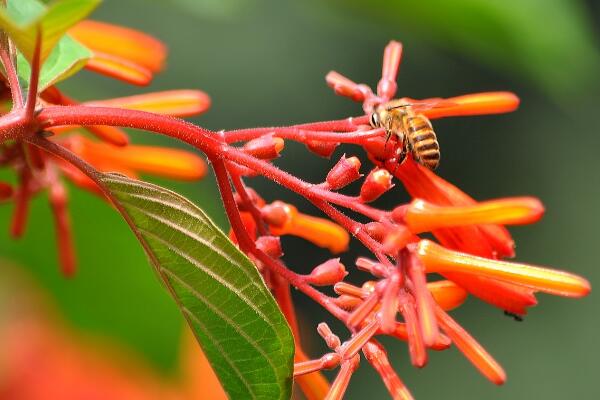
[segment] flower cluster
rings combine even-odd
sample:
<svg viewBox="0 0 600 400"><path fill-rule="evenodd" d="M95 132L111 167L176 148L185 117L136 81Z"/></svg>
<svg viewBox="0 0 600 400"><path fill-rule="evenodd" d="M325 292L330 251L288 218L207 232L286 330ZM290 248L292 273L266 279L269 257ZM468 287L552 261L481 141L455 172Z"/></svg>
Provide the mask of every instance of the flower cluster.
<svg viewBox="0 0 600 400"><path fill-rule="evenodd" d="M514 243L504 225L530 224L540 219L545 209L538 199L527 197L516 197L478 202L409 157L400 163L400 144L383 129L368 126L369 115L379 106L393 99L396 92L396 79L402 51L401 43L391 42L385 49L382 76L375 93L366 85L356 83L336 72L330 72L325 80L336 93L362 103L366 115L342 120L283 127L248 129L222 133L226 142L249 141L240 148L247 153L258 143L264 143L263 159L272 159L282 151L285 139L300 141L319 156L330 157L341 142L361 146L375 165L363 180L357 196L342 195L338 190L363 177L359 157L343 155L319 184L306 184L290 178L287 174L271 171L265 175L307 198L372 252L374 259L359 258L354 265L374 276L359 287L343 281L349 271L337 257L317 266L307 275L288 273L279 259L283 253L278 237L282 234L295 234L336 253L347 246L348 238L330 222L298 213L293 206L278 201L268 204L254 191L244 186L241 177L256 175L256 167L249 170L232 163L228 171L236 191L235 200L243 226L232 221L232 234L238 236L243 228L257 248L269 258L241 245L255 260L292 327L297 341L295 377L308 398L342 399L353 371L359 367L360 351L380 376L393 399L409 399L413 397L390 365L385 349L374 337L388 335L407 342L410 362L419 369L427 364L429 350L443 350L454 344L487 379L500 385L507 379L504 370L484 348L449 315L448 311L459 306L470 294L520 319L537 301L534 293L541 292L568 297L584 297L590 290L589 282L580 277L566 272L501 260L514 255ZM302 350L288 282L313 298L345 324L351 336L344 342L323 322L316 329L332 351L316 359L309 359ZM428 118L501 113L516 110L519 100L513 93L490 92L443 99L400 99ZM394 177L400 181L414 200L388 211L368 205L393 187ZM337 367L340 371L330 387L318 371ZM354 211L369 219L368 223L361 223L343 214L340 209ZM338 296L332 298L314 288L331 285ZM432 233L439 243L420 238L421 233ZM430 280L433 274L442 275L442 280Z"/></svg>
<svg viewBox="0 0 600 400"><path fill-rule="evenodd" d="M38 193L47 192L55 223L61 269L65 276L73 276L76 266L71 224L67 208L67 192L60 178L65 177L78 186L94 193L102 194L96 184L86 175L69 163L19 139L11 141L6 141L0 145L0 166L13 169L17 177L16 186L0 181L0 201L15 203L10 232L15 239L21 237L25 231L30 199ZM45 131L50 140L65 147L101 171L114 171L134 178L141 174L151 174L168 178L193 181L202 178L208 170L202 158L188 151L153 146L131 145L125 131L114 126L90 125L84 127L86 134L78 126L54 127ZM166 48L161 42L145 34L131 29L100 22L85 20L70 29L69 34L93 51L93 56L88 60L85 68L136 85L148 85L155 74L161 70L166 56ZM210 99L204 92L196 90L172 90L82 103L90 107L104 106L117 109L142 110L175 117L193 116L206 111L210 105ZM9 86L4 86L5 98L12 99L12 108L2 115L16 115L24 110L36 113L42 108L54 105L70 106L79 104L54 86L46 87L38 96L24 99L20 90L8 90L18 86L15 71L14 56L4 47L1 56L7 72L6 80Z"/></svg>
<svg viewBox="0 0 600 400"><path fill-rule="evenodd" d="M129 145L127 136L119 127L141 129L179 139L204 152L213 168L231 228L231 237L255 263L289 323L296 341L294 378L309 399L341 400L353 373L360 366L361 354L378 373L394 399L411 399L411 394L391 367L384 348L375 337L390 336L407 342L410 362L417 367L426 366L429 350L443 350L454 344L486 378L499 385L505 381L505 373L491 355L448 314L470 294L519 317L535 304L537 291L568 297L581 297L589 293L591 287L585 279L570 273L503 260L514 255L513 239L503 225L533 223L540 218L544 210L537 198L519 197L478 202L404 154L404 143L383 128L369 126L371 113L394 98L402 48L398 42L391 42L385 49L382 76L376 91L332 71L326 81L337 93L362 103L364 116L283 127L269 127L213 132L169 116L188 116L206 110L209 97L198 91L173 91L79 104L53 87L38 93L39 41L26 100L22 97L10 52L0 50L13 103L10 111L0 117L1 163L17 171L17 187L0 183L0 196L15 203L12 231L16 237L23 233L30 196L42 190L48 190L57 225L63 268L72 274L74 263L62 175L93 192L100 183L98 171L116 171L135 177L139 173L159 174L178 179L198 179L207 171L204 162L195 155L173 150ZM87 68L136 84L146 84L162 65L165 47L152 38L125 28L86 21L72 29L71 34L94 51ZM351 234L373 254L354 261L355 267L373 275L359 287L343 280L352 272L338 257L322 262L305 275L283 262L280 235L296 235L337 254L347 250ZM518 98L509 92L490 92L443 99L397 99L427 119L511 112L518 106ZM366 151L373 166L363 178L360 158L343 154L318 184L306 182L272 164L283 153L288 140L300 142L318 156L331 158L340 144L353 145ZM344 341L323 322L316 329L332 351L313 360L304 353L290 291L291 286L311 298L347 327L350 336ZM246 185L246 180L259 174L312 202L327 218L302 214L292 205L273 199L267 200ZM394 180L400 181L413 200L386 211L370 204L395 187ZM339 190L360 179L362 184L357 196L343 194ZM331 386L319 371L339 367L339 372ZM97 139L66 132L83 127ZM424 233L432 233L437 242L419 237ZM329 295L320 287L331 286L336 295ZM349 217L344 211L360 214L361 219Z"/></svg>

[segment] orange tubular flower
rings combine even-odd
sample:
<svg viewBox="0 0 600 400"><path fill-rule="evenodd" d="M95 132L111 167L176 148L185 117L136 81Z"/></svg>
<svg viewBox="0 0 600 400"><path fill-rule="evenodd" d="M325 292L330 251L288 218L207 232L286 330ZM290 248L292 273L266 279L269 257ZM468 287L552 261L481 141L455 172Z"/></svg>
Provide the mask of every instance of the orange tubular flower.
<svg viewBox="0 0 600 400"><path fill-rule="evenodd" d="M483 92L442 99L433 107L422 111L423 114L430 119L434 119L446 117L497 114L511 112L516 110L520 102L519 98L514 94L510 92ZM407 99L407 102L418 104L435 102L435 99L417 100Z"/></svg>
<svg viewBox="0 0 600 400"><path fill-rule="evenodd" d="M106 100L93 101L84 103L84 105L107 107L113 107L125 109L138 110L177 117L185 117L194 116L202 113L209 109L211 103L210 98L206 93L198 90L170 90L168 91L156 92Z"/></svg>
<svg viewBox="0 0 600 400"><path fill-rule="evenodd" d="M481 202L471 206L464 206L446 207L433 204L420 199L414 199L407 209L404 218L410 230L415 233L419 233L444 228L450 228L458 226L482 224L527 224L536 222L540 219L544 211L544 207L538 199L527 197L510 198Z"/></svg>
<svg viewBox="0 0 600 400"><path fill-rule="evenodd" d="M452 271L484 276L527 287L536 290L556 295L568 297L582 297L588 294L591 289L589 282L584 278L570 273L534 266L484 258L449 250L428 240L422 240L417 247L417 254L428 272L445 272Z"/></svg>
<svg viewBox="0 0 600 400"><path fill-rule="evenodd" d="M446 247L485 257L495 258L505 256L514 257L514 243L508 231L500 225L485 224L481 225L464 226L438 229L431 231L438 240ZM419 198L440 206L475 206L477 202L455 186L439 177L429 170L409 158L395 170L395 174L403 183L410 195L414 198Z"/></svg>
<svg viewBox="0 0 600 400"><path fill-rule="evenodd" d="M102 171L113 171L122 173L127 176L136 177L138 173L146 173L168 178L189 181L199 180L206 175L207 167L203 159L192 153L182 150L151 146L131 145L124 147L116 147L100 142L95 142L78 135L69 137L65 143L71 150Z"/></svg>
<svg viewBox="0 0 600 400"><path fill-rule="evenodd" d="M146 85L150 83L154 74L163 68L166 55L166 47L158 40L141 32L128 28L102 22L87 20L79 23L69 30L69 34L93 51L93 57L88 61L86 68L99 73L137 85Z"/></svg>
<svg viewBox="0 0 600 400"><path fill-rule="evenodd" d="M267 219L269 213L273 215L281 212L281 219L273 224L270 223L271 232L275 235L283 235L287 234L297 236L307 240L320 247L329 249L332 253L336 254L347 250L349 242L349 235L347 231L340 226L326 219L311 216L298 212L297 208L292 205L281 202L275 202L271 205L266 207L267 211L263 213Z"/></svg>

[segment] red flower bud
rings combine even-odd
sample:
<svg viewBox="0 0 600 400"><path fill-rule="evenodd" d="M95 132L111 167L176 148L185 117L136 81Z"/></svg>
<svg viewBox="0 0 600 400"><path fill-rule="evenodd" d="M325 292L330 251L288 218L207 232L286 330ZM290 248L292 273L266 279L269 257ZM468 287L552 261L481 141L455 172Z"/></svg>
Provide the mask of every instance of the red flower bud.
<svg viewBox="0 0 600 400"><path fill-rule="evenodd" d="M261 211L261 215L267 224L278 228L282 228L288 223L292 220L294 210L287 204L280 201L276 201L272 203L263 207Z"/></svg>
<svg viewBox="0 0 600 400"><path fill-rule="evenodd" d="M368 223L364 226L367 233L370 237L379 242L381 242L384 238L387 231L386 227L381 223L379 222L372 222Z"/></svg>
<svg viewBox="0 0 600 400"><path fill-rule="evenodd" d="M310 140L306 142L306 146L309 150L318 155L325 158L329 159L339 144L339 143L314 140Z"/></svg>
<svg viewBox="0 0 600 400"><path fill-rule="evenodd" d="M331 189L336 190L344 187L359 178L360 176L359 170L361 165L360 160L356 157L346 158L344 154L335 166L331 169L326 178L327 183Z"/></svg>
<svg viewBox="0 0 600 400"><path fill-rule="evenodd" d="M268 134L252 140L246 143L243 147L243 149L246 153L258 158L270 160L271 159L277 158L284 147L284 139L277 137L273 137L272 134Z"/></svg>
<svg viewBox="0 0 600 400"><path fill-rule="evenodd" d="M371 171L365 180L361 188L360 195L360 199L364 202L370 202L375 200L381 196L384 193L393 187L392 180L392 175L385 169L376 168Z"/></svg>
<svg viewBox="0 0 600 400"><path fill-rule="evenodd" d="M321 264L314 268L310 275L306 276L306 280L310 283L315 285L322 286L333 285L341 281L347 274L344 265L339 262L339 257L334 259L331 259Z"/></svg>
<svg viewBox="0 0 600 400"><path fill-rule="evenodd" d="M273 258L279 258L283 256L283 252L280 240L280 238L276 236L261 236L256 240L256 244L257 248Z"/></svg>

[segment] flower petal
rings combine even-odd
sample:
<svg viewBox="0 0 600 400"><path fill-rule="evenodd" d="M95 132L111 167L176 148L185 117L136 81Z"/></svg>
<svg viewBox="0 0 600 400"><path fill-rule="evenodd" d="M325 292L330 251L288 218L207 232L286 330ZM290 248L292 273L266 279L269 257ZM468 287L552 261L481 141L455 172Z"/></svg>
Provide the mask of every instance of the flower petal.
<svg viewBox="0 0 600 400"><path fill-rule="evenodd" d="M413 200L407 209L405 216L405 221L413 232L417 233L458 226L482 224L526 224L538 221L544 212L544 207L538 199L527 197L515 197L481 202L471 206L439 206L420 199Z"/></svg>
<svg viewBox="0 0 600 400"><path fill-rule="evenodd" d="M502 367L496 361L476 340L445 312L438 307L436 309L436 316L441 327L457 347L473 364L482 374L492 382L498 385L503 384L506 380L506 375Z"/></svg>
<svg viewBox="0 0 600 400"><path fill-rule="evenodd" d="M84 20L69 30L69 34L77 40L93 51L114 56L116 58L120 58L145 68L152 72L158 72L163 68L167 51L165 45L160 41L151 36L133 29L98 21Z"/></svg>
<svg viewBox="0 0 600 400"><path fill-rule="evenodd" d="M513 93L509 92L484 92L459 96L443 99L432 108L424 109L420 112L430 119L458 116L483 115L488 114L495 114L511 112L517 109L520 101L518 97ZM426 99L419 102L427 103L437 99Z"/></svg>
<svg viewBox="0 0 600 400"><path fill-rule="evenodd" d="M491 278L528 287L535 290L566 297L581 297L587 295L591 289L589 282L582 277L562 271L555 270L524 264L515 263L485 258L449 250L428 240L422 240L417 247L417 254L428 272L462 272Z"/></svg>
<svg viewBox="0 0 600 400"><path fill-rule="evenodd" d="M170 90L117 98L113 98L105 100L93 101L84 103L85 105L107 107L114 107L134 110L138 110L176 117L184 117L197 115L207 110L210 106L210 97L205 93L198 90Z"/></svg>
<svg viewBox="0 0 600 400"><path fill-rule="evenodd" d="M152 81L153 75L151 71L139 65L118 57L115 57L109 54L99 52L95 52L93 58L89 59L86 65L86 68L92 71L139 86L146 86Z"/></svg>
<svg viewBox="0 0 600 400"><path fill-rule="evenodd" d="M442 281L431 282L427 283L427 287L437 304L443 309L447 311L458 307L465 301L468 295L467 291L460 287L460 286L449 280L440 280Z"/></svg>
<svg viewBox="0 0 600 400"><path fill-rule="evenodd" d="M124 147L116 147L100 142L94 142L79 136L69 137L69 146L78 154L89 162L105 171L109 171L114 168L119 171L123 169L181 180L197 180L203 178L207 171L206 164L203 159L193 153L182 150L153 146L131 145Z"/></svg>
<svg viewBox="0 0 600 400"><path fill-rule="evenodd" d="M333 222L327 219L315 217L298 212L294 206L287 204L285 208L290 210L289 216L291 216L283 226L279 227L271 225L271 232L275 235L279 235L288 234L300 237L307 240L320 247L329 249L334 254L342 252L347 250L350 238L348 233L345 229Z"/></svg>
<svg viewBox="0 0 600 400"><path fill-rule="evenodd" d="M437 229L432 232L444 246L469 253L492 258L504 256L514 257L514 243L509 233L503 226L490 224L448 228ZM475 206L477 202L461 190L415 162L410 157L398 167L392 169L394 175L402 181L406 189L413 198L420 198L437 205L444 206Z"/></svg>

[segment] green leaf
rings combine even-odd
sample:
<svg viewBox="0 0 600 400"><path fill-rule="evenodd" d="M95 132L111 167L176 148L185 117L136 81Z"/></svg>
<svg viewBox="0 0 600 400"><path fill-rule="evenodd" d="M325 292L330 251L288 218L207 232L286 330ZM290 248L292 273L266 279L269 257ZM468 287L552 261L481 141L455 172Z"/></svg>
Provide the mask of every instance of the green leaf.
<svg viewBox="0 0 600 400"><path fill-rule="evenodd" d="M132 180L117 174L103 174L101 180L114 197L117 206L144 247L156 271L178 304L230 398L235 399L286 399L290 398L294 347L293 337L286 321L254 265L200 209L186 199L166 189L144 182Z"/></svg>
<svg viewBox="0 0 600 400"><path fill-rule="evenodd" d="M92 56L92 52L67 35L65 35L58 43L44 63L40 72L39 90L41 91L54 84L71 76L85 66L87 60ZM18 52L17 61L17 70L22 87L27 91L31 69L29 64L22 54Z"/></svg>
<svg viewBox="0 0 600 400"><path fill-rule="evenodd" d="M47 7L38 0L9 0L6 9L0 9L0 26L10 37L27 60L31 61L35 48L38 28L41 29L42 46L41 51L41 58L42 62L47 58L68 29L91 13L99 4L101 0L69 0L55 1Z"/></svg>

